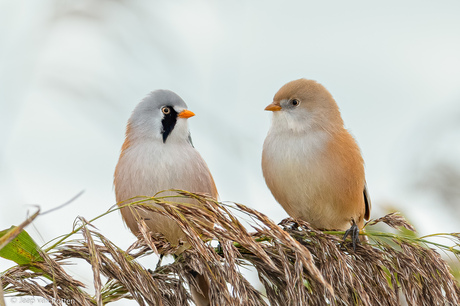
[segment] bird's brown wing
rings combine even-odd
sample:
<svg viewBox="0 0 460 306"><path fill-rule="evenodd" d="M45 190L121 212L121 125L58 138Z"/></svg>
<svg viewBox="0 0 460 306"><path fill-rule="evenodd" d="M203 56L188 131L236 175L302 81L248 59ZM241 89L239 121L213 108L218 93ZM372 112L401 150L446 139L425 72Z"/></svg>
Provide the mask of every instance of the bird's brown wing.
<svg viewBox="0 0 460 306"><path fill-rule="evenodd" d="M365 182L363 193L365 205L365 209L364 218L365 220L369 220L370 216L371 206L371 202L368 190L367 183Z"/></svg>

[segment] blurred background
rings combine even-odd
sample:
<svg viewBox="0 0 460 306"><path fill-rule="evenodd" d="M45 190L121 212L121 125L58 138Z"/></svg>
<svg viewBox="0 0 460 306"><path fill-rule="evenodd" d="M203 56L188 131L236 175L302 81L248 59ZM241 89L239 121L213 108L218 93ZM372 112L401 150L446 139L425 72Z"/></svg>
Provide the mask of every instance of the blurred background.
<svg viewBox="0 0 460 306"><path fill-rule="evenodd" d="M85 193L69 206L38 218L27 230L39 244L71 231L73 222L78 215L90 219L101 214L115 204L112 181L124 136L126 122L136 104L150 91L161 88L173 90L181 96L196 115L189 122L194 144L206 161L214 177L222 200L239 202L263 212L277 222L288 216L272 197L264 181L260 167L262 145L269 127L271 114L263 111L278 89L287 82L302 77L317 80L328 88L338 103L346 125L360 145L366 165L367 180L373 204L372 218L377 218L391 210L401 211L416 227L420 234L460 231L460 1L387 1L383 3L331 1L198 1L82 0L78 1L46 0L38 1L0 0L0 230L21 223L34 204L44 211L63 203L84 189ZM119 214L111 214L94 223L101 232L122 248L129 246L135 238L124 225ZM76 268L75 273L80 280L91 282L91 271L81 272ZM6 269L11 263L1 259L0 270Z"/></svg>

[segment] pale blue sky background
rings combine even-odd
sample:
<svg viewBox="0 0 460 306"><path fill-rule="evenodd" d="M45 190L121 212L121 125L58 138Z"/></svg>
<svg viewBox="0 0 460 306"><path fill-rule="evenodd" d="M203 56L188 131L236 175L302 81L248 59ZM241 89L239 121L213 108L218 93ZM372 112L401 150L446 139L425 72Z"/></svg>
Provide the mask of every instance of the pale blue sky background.
<svg viewBox="0 0 460 306"><path fill-rule="evenodd" d="M172 89L181 96L196 115L189 122L195 146L206 160L214 176L222 200L240 202L257 209L278 221L287 216L271 195L263 180L260 165L262 144L270 123L270 113L262 111L283 83L302 77L315 79L327 87L335 97L347 126L360 144L366 164L367 179L373 202L372 218L382 216L388 203L403 211L422 233L459 231L459 181L443 181L445 169L455 177L460 171L460 1L387 1L380 3L360 1L125 1L0 0L0 229L23 222L30 204L39 204L43 211L57 206L84 189L85 193L69 207L39 218L27 229L40 244L71 230L73 220L79 215L89 219L106 211L115 201L112 185L113 173L124 137L125 124L133 108L149 91L160 88ZM116 213L94 224L106 235L123 248L135 240ZM436 184L443 188L449 184L450 197L444 198L428 187L439 174ZM9 264L0 261L0 271ZM91 279L90 271L81 277Z"/></svg>

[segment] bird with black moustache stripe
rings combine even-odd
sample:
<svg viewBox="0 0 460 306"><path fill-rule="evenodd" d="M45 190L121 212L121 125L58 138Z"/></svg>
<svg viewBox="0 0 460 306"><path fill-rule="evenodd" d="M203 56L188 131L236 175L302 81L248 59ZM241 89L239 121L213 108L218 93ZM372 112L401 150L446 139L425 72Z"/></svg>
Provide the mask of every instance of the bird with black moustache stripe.
<svg viewBox="0 0 460 306"><path fill-rule="evenodd" d="M187 119L195 115L189 111L184 101L174 92L167 90L156 90L147 95L135 108L127 124L126 137L114 175L114 184L117 203L123 205L135 201L137 196L153 196L160 191L171 189L180 189L192 192L205 193L217 199L218 195L214 181L206 163L192 144ZM176 223L171 219L158 213L147 211L126 206L121 208L121 214L126 224L135 235L139 235L139 227L138 220L142 219L152 232L162 233L171 244L178 245L180 240L186 241L186 236ZM208 281L199 274L194 274L203 294L192 288L192 294L196 305L209 305L209 288ZM176 202L198 203L192 199L176 198ZM186 244L178 250L177 255L186 248ZM173 195L173 192L164 192L162 196Z"/></svg>

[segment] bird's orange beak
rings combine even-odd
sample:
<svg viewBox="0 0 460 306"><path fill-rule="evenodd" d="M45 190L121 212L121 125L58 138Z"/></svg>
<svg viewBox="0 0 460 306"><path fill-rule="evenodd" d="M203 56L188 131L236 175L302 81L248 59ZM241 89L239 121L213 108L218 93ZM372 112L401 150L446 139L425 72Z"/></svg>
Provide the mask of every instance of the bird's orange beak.
<svg viewBox="0 0 460 306"><path fill-rule="evenodd" d="M282 109L280 105L278 103L274 102L272 102L272 103L268 105L265 109L267 111L280 111Z"/></svg>
<svg viewBox="0 0 460 306"><path fill-rule="evenodd" d="M186 110L181 111L178 115L178 117L183 118L189 118L195 115L192 111L186 109Z"/></svg>

